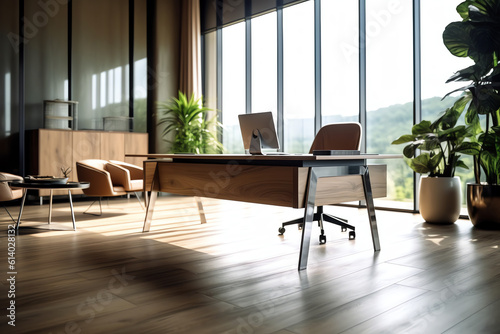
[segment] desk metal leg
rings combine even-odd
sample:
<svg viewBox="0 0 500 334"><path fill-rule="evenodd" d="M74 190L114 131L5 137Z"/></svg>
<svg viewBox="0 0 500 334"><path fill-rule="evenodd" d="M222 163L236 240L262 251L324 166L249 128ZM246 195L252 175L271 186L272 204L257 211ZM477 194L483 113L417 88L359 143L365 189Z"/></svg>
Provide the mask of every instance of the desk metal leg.
<svg viewBox="0 0 500 334"><path fill-rule="evenodd" d="M200 217L201 224L207 223L205 215L204 210L203 204L201 198L197 196L195 196L195 198L197 205Z"/></svg>
<svg viewBox="0 0 500 334"><path fill-rule="evenodd" d="M24 192L21 205L17 222L16 226L16 230L19 230L19 227L21 220L22 215L25 202L25 201L27 194L27 189L25 189Z"/></svg>
<svg viewBox="0 0 500 334"><path fill-rule="evenodd" d="M380 244L377 224L373 199L373 195L369 176L369 172L368 167L364 167L364 173L361 174L362 178L363 184L366 203L371 231L374 250L376 251L380 251Z"/></svg>
<svg viewBox="0 0 500 334"><path fill-rule="evenodd" d="M304 221L302 231L302 235L299 258L298 270L303 270L307 268L308 256L309 252L313 218L314 214L315 201L317 182L318 179L316 174L314 168L309 168L309 176L307 193L305 213L304 214Z"/></svg>
<svg viewBox="0 0 500 334"><path fill-rule="evenodd" d="M53 200L53 191L54 190L50 189L50 192L49 207L48 224L51 224L52 206Z"/></svg>
<svg viewBox="0 0 500 334"><path fill-rule="evenodd" d="M153 213L158 191L159 191L160 187L159 186L159 178L158 163L155 169L155 171L154 176L152 180L150 196L149 195L148 204L146 210L146 214L144 223L143 228L143 232L149 232L150 230Z"/></svg>
<svg viewBox="0 0 500 334"><path fill-rule="evenodd" d="M70 204L71 216L72 216L73 230L76 231L76 225L74 211L72 200L71 190L68 189L68 196Z"/></svg>

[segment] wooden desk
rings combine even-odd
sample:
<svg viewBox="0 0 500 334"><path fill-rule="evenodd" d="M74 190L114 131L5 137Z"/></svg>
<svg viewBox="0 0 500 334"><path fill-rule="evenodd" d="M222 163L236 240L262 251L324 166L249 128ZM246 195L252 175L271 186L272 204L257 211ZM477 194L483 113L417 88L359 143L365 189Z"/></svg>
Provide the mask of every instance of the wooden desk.
<svg viewBox="0 0 500 334"><path fill-rule="evenodd" d="M386 170L385 165L370 166L370 174L367 163L368 159L380 159L401 158L401 155L374 155L370 154L335 156L293 155L270 155L262 156L240 155L199 155L177 154L149 154L140 156L154 159L144 161L144 191L152 193L147 197L147 208L143 231L149 231L151 224L157 192L161 191L170 193L274 205L305 209L299 260L299 271L307 268L307 263L314 210L315 206L365 199L368 211L374 249L377 252L380 248L373 198L386 196Z"/></svg>

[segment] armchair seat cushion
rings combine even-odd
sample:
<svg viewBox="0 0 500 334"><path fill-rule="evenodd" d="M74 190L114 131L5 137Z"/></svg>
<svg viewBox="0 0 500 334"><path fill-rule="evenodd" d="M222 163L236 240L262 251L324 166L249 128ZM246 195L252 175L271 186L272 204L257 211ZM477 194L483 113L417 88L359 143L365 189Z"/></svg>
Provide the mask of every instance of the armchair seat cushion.
<svg viewBox="0 0 500 334"><path fill-rule="evenodd" d="M131 180L130 183L130 188L126 190L129 191L138 192L143 190L143 181L142 179L140 180Z"/></svg>

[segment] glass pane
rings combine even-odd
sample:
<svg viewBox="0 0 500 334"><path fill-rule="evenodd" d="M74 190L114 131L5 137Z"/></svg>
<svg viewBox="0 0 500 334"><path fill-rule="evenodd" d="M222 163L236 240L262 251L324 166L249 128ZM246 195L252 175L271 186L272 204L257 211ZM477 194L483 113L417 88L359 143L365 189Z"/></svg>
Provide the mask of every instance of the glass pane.
<svg viewBox="0 0 500 334"><path fill-rule="evenodd" d="M19 154L20 150L19 139L19 84L19 61L18 63L20 41L19 37L18 22L19 17L18 6L13 6L12 1L6 0L0 0L0 29L4 37L0 41L0 144L0 159L2 162L2 171L20 174L19 161Z"/></svg>
<svg viewBox="0 0 500 334"><path fill-rule="evenodd" d="M44 128L43 101L57 99L68 100L68 52L67 5L53 6L52 11L48 14L41 8L39 2L28 1L25 8L26 26L29 38L25 46L25 59L26 125L27 129ZM68 127L67 123L61 122L63 127Z"/></svg>
<svg viewBox="0 0 500 334"><path fill-rule="evenodd" d="M146 38L147 34L146 27L146 0L135 0L134 7L134 18L135 22L134 27L134 81L134 124L133 122L134 132L147 132L147 53Z"/></svg>
<svg viewBox="0 0 500 334"><path fill-rule="evenodd" d="M322 125L337 122L358 121L359 117L359 54L358 1L336 1L328 0L321 2L321 53L322 61L321 65L322 93ZM341 3L343 10L338 10Z"/></svg>
<svg viewBox="0 0 500 334"><path fill-rule="evenodd" d="M129 117L128 99L129 80L128 69L128 6L124 6L121 0L102 1L98 0L86 0L73 3L73 89L73 99L79 101L79 129L103 129L103 118L119 116ZM92 22L91 29L88 22Z"/></svg>
<svg viewBox="0 0 500 334"><path fill-rule="evenodd" d="M204 62L204 90L204 101L206 106L214 111L214 116L217 108L217 54L216 35L215 31L204 35L205 55Z"/></svg>
<svg viewBox="0 0 500 334"><path fill-rule="evenodd" d="M314 92L314 1L308 1L303 3L283 9L284 77L284 151L291 153L308 153L314 137L314 117L315 113Z"/></svg>
<svg viewBox="0 0 500 334"><path fill-rule="evenodd" d="M227 27L222 30L222 47L223 75L222 100L223 122L224 126L223 133L223 143L228 153L244 153L243 145L237 114L245 114L245 23L243 22Z"/></svg>
<svg viewBox="0 0 500 334"><path fill-rule="evenodd" d="M463 82L454 82L446 83L446 81L451 75L457 71L473 64L472 60L468 58L461 58L453 56L444 45L442 38L442 34L446 26L453 21L461 21L461 18L455 9L458 4L457 0L442 0L438 2L424 2L421 4L422 64L422 118L433 121L439 113L451 106L461 93L456 93L441 101L442 98L449 92L466 84ZM467 214L466 205L466 184L474 182L473 162L472 156L463 156L463 160L471 169L466 169L458 168L455 175L461 177L462 187L462 201L463 207L462 214ZM465 124L463 115L458 124Z"/></svg>
<svg viewBox="0 0 500 334"><path fill-rule="evenodd" d="M277 119L277 38L276 28L277 30L276 12L275 12L252 19L252 32L251 34L252 38L252 112L257 112L272 111L275 124Z"/></svg>
<svg viewBox="0 0 500 334"><path fill-rule="evenodd" d="M366 132L367 152L380 153L391 153L402 154L403 145L391 145L391 142L401 135L410 132L413 121L413 58L412 1L396 2L389 0L371 0L366 2L366 6L367 88L367 127ZM413 209L413 173L403 160L388 160L379 162L388 164L388 197L375 201L375 205L382 206Z"/></svg>

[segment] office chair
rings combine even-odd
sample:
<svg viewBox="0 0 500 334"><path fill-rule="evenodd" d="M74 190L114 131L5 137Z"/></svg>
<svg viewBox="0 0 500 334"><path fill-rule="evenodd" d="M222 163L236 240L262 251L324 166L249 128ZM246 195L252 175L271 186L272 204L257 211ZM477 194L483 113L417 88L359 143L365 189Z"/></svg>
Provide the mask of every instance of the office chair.
<svg viewBox="0 0 500 334"><path fill-rule="evenodd" d="M2 172L0 172L0 202L11 201L22 197L24 193L24 190L19 188L11 187L6 180L11 180L15 179L21 181L24 179L20 176ZM14 223L16 222L6 207L2 203L2 205Z"/></svg>
<svg viewBox="0 0 500 334"><path fill-rule="evenodd" d="M108 197L121 196L133 192L139 201L142 208L144 208L136 192L143 191L143 175L142 168L128 163L117 161L111 161L96 159L88 159L76 162L78 180L81 182L90 182L90 188L83 189L84 195L92 197L98 197L100 213L96 214L89 213L88 211L97 200L92 203L84 213L100 216L102 213L102 206L101 201L102 197Z"/></svg>
<svg viewBox="0 0 500 334"><path fill-rule="evenodd" d="M317 134L308 153L312 153L316 150L359 150L361 141L362 129L359 123L353 122L351 123L339 123L329 124L322 127ZM355 239L355 227L347 223L349 222L345 219L329 215L323 212L323 206L318 206L316 212L313 217L313 221L318 221L321 231L319 238L320 245L326 243L326 236L324 232L323 222L326 221L340 226L343 233L349 229L349 240ZM285 232L285 226L299 224L299 229L302 229L303 217L282 223L282 225L278 230L281 235Z"/></svg>

